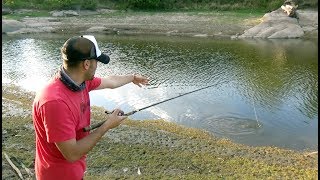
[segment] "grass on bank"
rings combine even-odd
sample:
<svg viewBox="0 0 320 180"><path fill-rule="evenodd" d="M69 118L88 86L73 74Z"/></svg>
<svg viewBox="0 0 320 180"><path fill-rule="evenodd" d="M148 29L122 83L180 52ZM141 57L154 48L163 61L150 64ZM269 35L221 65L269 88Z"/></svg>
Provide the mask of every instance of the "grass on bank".
<svg viewBox="0 0 320 180"><path fill-rule="evenodd" d="M317 179L318 173L318 162L316 158L307 156L304 153L272 147L251 147L234 143L228 140L216 138L204 131L192 128L188 128L172 123L161 120L148 120L144 121L126 120L124 124L107 133L112 137L105 136L88 155L88 171L84 179L133 179L137 178L142 179L259 179ZM34 93L26 92L15 86L2 86L3 113L2 114L2 151L22 162L29 168L33 169L33 164L35 152L34 130L32 129L31 106L34 97ZM100 107L92 107L92 118L95 123L105 118L104 109ZM15 176L13 171L10 171L10 166L3 166L3 179L11 179ZM17 167L24 170L18 163ZM3 157L2 164L6 164ZM141 175L137 173L139 168ZM26 172L22 174L26 177ZM144 141L139 142L139 139Z"/></svg>

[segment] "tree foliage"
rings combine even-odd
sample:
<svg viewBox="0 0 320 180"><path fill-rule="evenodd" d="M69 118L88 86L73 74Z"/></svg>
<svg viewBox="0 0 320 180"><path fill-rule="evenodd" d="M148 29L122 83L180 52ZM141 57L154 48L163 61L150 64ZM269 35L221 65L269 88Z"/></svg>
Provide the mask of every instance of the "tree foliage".
<svg viewBox="0 0 320 180"><path fill-rule="evenodd" d="M2 2L3 6L14 8L24 8L47 9L88 9L93 10L100 7L105 7L113 9L123 9L146 10L228 10L251 9L256 9L268 11L274 10L279 8L284 2L284 0L3 0ZM318 0L297 0L298 2L299 8L318 8Z"/></svg>

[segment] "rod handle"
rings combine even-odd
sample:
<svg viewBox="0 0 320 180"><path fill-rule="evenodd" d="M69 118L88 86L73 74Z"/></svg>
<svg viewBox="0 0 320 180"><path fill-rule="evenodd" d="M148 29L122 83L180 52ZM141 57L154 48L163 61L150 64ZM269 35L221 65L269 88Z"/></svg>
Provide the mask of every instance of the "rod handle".
<svg viewBox="0 0 320 180"><path fill-rule="evenodd" d="M128 113L124 114L124 116L129 116L139 111L137 110L133 110L135 111L132 111Z"/></svg>
<svg viewBox="0 0 320 180"><path fill-rule="evenodd" d="M84 133L85 132L88 132L89 131L97 128L101 126L105 121L102 121L102 122L88 126L83 128ZM122 112L121 110L118 115L121 116L128 116L133 114L139 111L137 110L133 110L135 111L132 111L128 113L124 114L123 110ZM109 112L111 111L105 111L106 114L112 114L113 111Z"/></svg>
<svg viewBox="0 0 320 180"><path fill-rule="evenodd" d="M124 112L120 110L120 113L119 111L118 116L125 116ZM106 110L105 113L107 114L111 114L115 111L110 111Z"/></svg>
<svg viewBox="0 0 320 180"><path fill-rule="evenodd" d="M134 111L129 112L125 114L124 113L123 111L120 111L118 115L119 116L129 116L137 112L138 112L138 110L134 110ZM112 111L107 111L106 109L105 113L107 114L111 114L114 112Z"/></svg>
<svg viewBox="0 0 320 180"><path fill-rule="evenodd" d="M105 121L102 121L102 122L88 126L83 128L84 133L85 132L88 132L89 131L97 128L101 126Z"/></svg>

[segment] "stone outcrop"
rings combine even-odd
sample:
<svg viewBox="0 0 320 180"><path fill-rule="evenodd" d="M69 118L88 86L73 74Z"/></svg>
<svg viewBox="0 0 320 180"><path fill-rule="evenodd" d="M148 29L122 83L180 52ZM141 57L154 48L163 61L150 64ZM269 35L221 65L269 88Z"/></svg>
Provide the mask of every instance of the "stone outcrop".
<svg viewBox="0 0 320 180"><path fill-rule="evenodd" d="M7 32L13 32L21 29L26 27L26 25L22 22L15 20L3 20L2 18L2 33Z"/></svg>
<svg viewBox="0 0 320 180"><path fill-rule="evenodd" d="M2 7L2 15L5 15L13 13L12 12L12 10L11 9Z"/></svg>
<svg viewBox="0 0 320 180"><path fill-rule="evenodd" d="M71 10L66 10L64 11L52 11L50 12L51 16L56 17L66 17L75 16L79 16L79 13L75 11Z"/></svg>
<svg viewBox="0 0 320 180"><path fill-rule="evenodd" d="M19 34L38 33L52 33L56 31L56 28L60 26L61 24L60 22L53 18L25 18L25 19L21 21L8 19L2 19L2 34ZM27 21L27 22L24 21L28 20Z"/></svg>
<svg viewBox="0 0 320 180"><path fill-rule="evenodd" d="M314 32L318 32L318 11L305 11L297 10L296 15L297 13L297 18L293 18L288 16L283 10L279 8L279 9L269 13L265 14L262 18L262 22L256 26L244 31L243 35L237 36L232 36L232 38L290 38L298 38L303 37L307 33Z"/></svg>

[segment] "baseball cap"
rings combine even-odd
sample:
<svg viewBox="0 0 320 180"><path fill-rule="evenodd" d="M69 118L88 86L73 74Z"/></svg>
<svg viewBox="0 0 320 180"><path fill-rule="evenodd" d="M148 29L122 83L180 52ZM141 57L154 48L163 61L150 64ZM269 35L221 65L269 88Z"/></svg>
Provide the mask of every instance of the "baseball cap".
<svg viewBox="0 0 320 180"><path fill-rule="evenodd" d="M67 40L64 44L61 50L63 60L70 61L76 62L74 61L80 61L88 59L95 59L105 64L108 64L110 60L109 56L101 52L101 51L98 46L97 42L94 36L90 35L81 35L83 36L79 36L73 37Z"/></svg>

